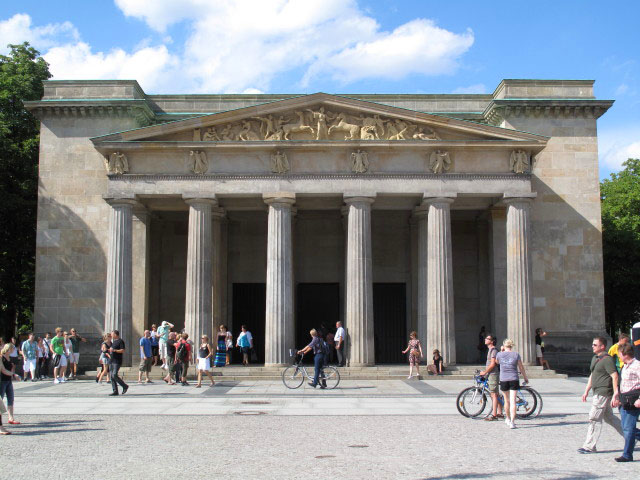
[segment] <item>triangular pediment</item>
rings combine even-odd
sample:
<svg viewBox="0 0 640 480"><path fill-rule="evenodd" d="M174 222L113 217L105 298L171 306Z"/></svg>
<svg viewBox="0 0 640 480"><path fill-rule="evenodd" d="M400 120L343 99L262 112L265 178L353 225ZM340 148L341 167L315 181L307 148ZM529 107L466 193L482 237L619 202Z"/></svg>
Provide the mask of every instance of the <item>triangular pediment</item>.
<svg viewBox="0 0 640 480"><path fill-rule="evenodd" d="M489 141L524 142L528 144L539 144L542 149L548 137L437 115L431 114L335 95L316 93L258 105L240 108L93 138L93 142L98 146L114 142L167 142L190 143L197 142L223 144L289 142L355 141L364 142L423 142L427 143Z"/></svg>

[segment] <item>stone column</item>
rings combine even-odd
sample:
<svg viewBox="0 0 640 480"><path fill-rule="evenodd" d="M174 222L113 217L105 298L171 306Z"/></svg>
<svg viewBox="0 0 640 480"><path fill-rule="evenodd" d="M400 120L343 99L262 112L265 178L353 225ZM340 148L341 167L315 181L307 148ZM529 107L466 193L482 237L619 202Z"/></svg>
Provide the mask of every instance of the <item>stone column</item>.
<svg viewBox="0 0 640 480"><path fill-rule="evenodd" d="M131 336L132 328L132 216L133 206L137 203L131 198L108 198L104 199L111 205L108 236L109 240L107 264L107 276L105 297L105 331L118 330L125 343L126 351L123 359L126 365L130 365L131 352L138 352L137 346L133 345Z"/></svg>
<svg viewBox="0 0 640 480"><path fill-rule="evenodd" d="M515 350L520 353L523 363L530 365L535 362L535 355L532 338L531 321L531 269L529 245L530 231L530 198L508 198L503 201L507 206L506 232L507 244L507 334L515 343Z"/></svg>
<svg viewBox="0 0 640 480"><path fill-rule="evenodd" d="M188 242L186 286L185 313L185 329L196 346L202 334L211 336L213 332L206 332L212 321L212 207L218 204L215 199L207 198L184 198L189 207Z"/></svg>
<svg viewBox="0 0 640 480"><path fill-rule="evenodd" d="M497 337L500 345L507 336L507 275L506 270L507 266L506 243L506 212L505 208L492 207L489 212L491 221L490 249L491 259L490 280L491 294L490 313L493 323L492 328L494 333Z"/></svg>
<svg viewBox="0 0 640 480"><path fill-rule="evenodd" d="M226 253L223 249L223 239L222 230L225 219L225 213L223 209L218 207L213 207L212 210L212 322L210 328L210 341L215 343L215 335L221 324L226 324L224 312L224 305L226 297Z"/></svg>
<svg viewBox="0 0 640 480"><path fill-rule="evenodd" d="M418 255L417 268L417 328L419 340L425 345L427 340L428 322L428 255L428 205L421 205L414 210L414 216L418 231L418 240L417 251ZM425 349L423 353L427 355L428 351Z"/></svg>
<svg viewBox="0 0 640 480"><path fill-rule="evenodd" d="M143 336L145 329L151 329L148 320L148 310L150 270L149 248L150 230L150 214L142 205L138 205L133 209L132 230L132 277L133 281L132 292L132 339L136 340ZM129 352L133 355L138 355L138 350L133 350Z"/></svg>
<svg viewBox="0 0 640 480"><path fill-rule="evenodd" d="M445 364L452 365L456 363L456 354L453 289L452 255L450 206L454 199L450 197L427 198L424 203L428 206L427 238L427 328L426 351L429 356L435 348L440 350Z"/></svg>
<svg viewBox="0 0 640 480"><path fill-rule="evenodd" d="M348 208L347 254L346 265L347 276L346 281L346 326L350 343L349 348L350 366L370 366L375 363L374 345L372 263L371 232L371 205L374 201L374 196L345 196L345 202Z"/></svg>
<svg viewBox="0 0 640 480"><path fill-rule="evenodd" d="M268 216L268 236L267 259L265 338L265 365L281 366L289 363L289 349L295 348L294 343L295 336L293 312L292 212L292 206L295 202L295 194L291 193L263 194L264 201L269 205Z"/></svg>

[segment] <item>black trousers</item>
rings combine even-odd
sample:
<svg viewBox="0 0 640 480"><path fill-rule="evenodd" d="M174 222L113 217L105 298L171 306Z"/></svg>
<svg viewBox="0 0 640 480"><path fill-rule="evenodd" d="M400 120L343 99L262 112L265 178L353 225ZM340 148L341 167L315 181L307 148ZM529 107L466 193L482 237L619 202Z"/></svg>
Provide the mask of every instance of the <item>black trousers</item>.
<svg viewBox="0 0 640 480"><path fill-rule="evenodd" d="M120 385L123 389L129 386L120 378L118 374L121 364L117 363L109 363L109 369L111 380L112 388L114 393L119 394L117 386Z"/></svg>

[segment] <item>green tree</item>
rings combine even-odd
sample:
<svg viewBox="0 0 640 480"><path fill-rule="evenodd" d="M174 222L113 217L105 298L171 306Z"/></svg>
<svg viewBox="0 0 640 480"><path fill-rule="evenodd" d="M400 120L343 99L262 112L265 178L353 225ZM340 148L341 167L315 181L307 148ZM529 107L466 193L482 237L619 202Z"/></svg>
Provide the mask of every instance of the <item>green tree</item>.
<svg viewBox="0 0 640 480"><path fill-rule="evenodd" d="M43 81L51 77L47 62L26 42L20 45L9 45L10 55L0 55L0 200L2 204L0 208L0 329L4 337L13 334L16 326L31 326L34 294L35 262L35 244L38 174L39 121L24 109L23 101L40 99L43 94Z"/></svg>
<svg viewBox="0 0 640 480"><path fill-rule="evenodd" d="M613 336L620 330L627 331L640 315L640 159L629 159L623 163L624 169L618 173L611 174L610 179L606 179L601 182L601 193L605 298L605 313L608 332Z"/></svg>

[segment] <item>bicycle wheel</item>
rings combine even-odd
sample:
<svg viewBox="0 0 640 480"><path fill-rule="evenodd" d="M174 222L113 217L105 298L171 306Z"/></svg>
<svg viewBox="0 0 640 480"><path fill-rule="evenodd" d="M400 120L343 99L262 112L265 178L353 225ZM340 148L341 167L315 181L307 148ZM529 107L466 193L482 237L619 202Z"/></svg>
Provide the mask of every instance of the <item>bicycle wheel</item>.
<svg viewBox="0 0 640 480"><path fill-rule="evenodd" d="M543 407L543 401L541 396L538 391L530 387L526 387L535 395L537 403L537 406L535 410L530 416L530 418L534 418L540 415L541 412Z"/></svg>
<svg viewBox="0 0 640 480"><path fill-rule="evenodd" d="M290 389L295 389L301 386L304 380L304 376L301 368L297 366L293 365L286 368L282 373L282 380L285 386Z"/></svg>
<svg viewBox="0 0 640 480"><path fill-rule="evenodd" d="M328 366L323 368L323 378L326 383L326 388L331 389L335 389L338 385L340 381L340 375L337 369L331 366Z"/></svg>
<svg viewBox="0 0 640 480"><path fill-rule="evenodd" d="M535 394L530 387L522 387L517 391L516 398L516 418L526 418L532 415L535 411L537 407L537 398Z"/></svg>
<svg viewBox="0 0 640 480"><path fill-rule="evenodd" d="M459 412L464 416L472 418L480 415L484 411L487 402L487 398L482 388L478 387L469 387L461 391L456 400L456 405Z"/></svg>

